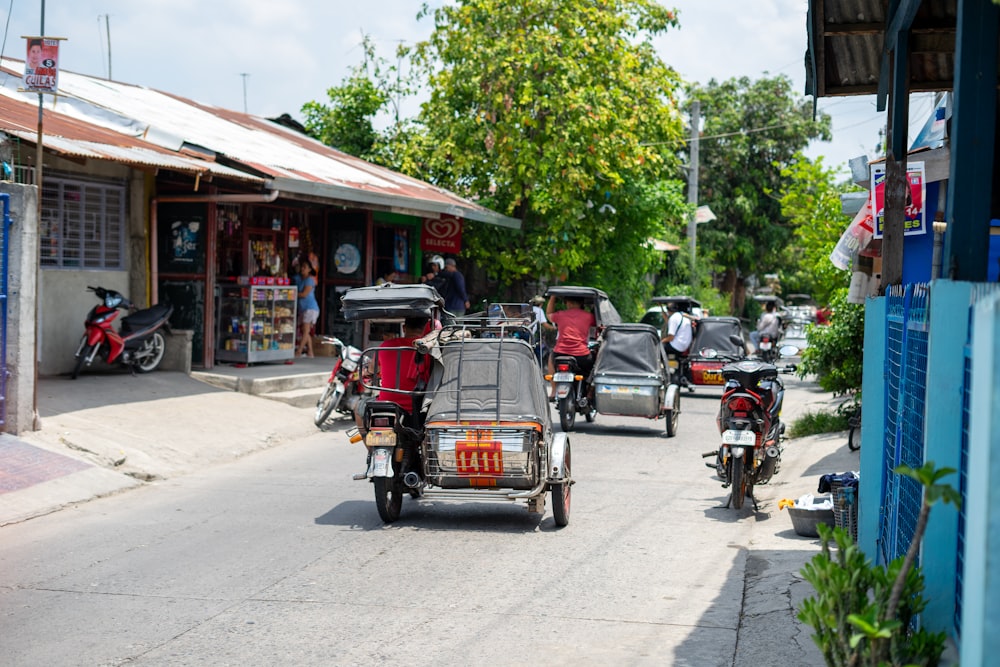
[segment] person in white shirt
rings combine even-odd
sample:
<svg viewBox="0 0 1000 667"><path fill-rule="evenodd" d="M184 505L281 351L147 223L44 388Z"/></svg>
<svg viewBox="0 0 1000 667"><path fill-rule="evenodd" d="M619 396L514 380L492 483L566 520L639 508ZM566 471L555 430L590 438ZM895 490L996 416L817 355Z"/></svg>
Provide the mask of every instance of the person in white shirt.
<svg viewBox="0 0 1000 667"><path fill-rule="evenodd" d="M755 350L759 348L760 339L762 335L766 334L770 336L773 342L779 337L781 321L776 312L776 306L774 301L767 301L765 304L765 312L761 314L757 324L756 331L750 332L749 336Z"/></svg>
<svg viewBox="0 0 1000 667"><path fill-rule="evenodd" d="M690 319L681 311L675 303L667 303L667 309L670 314L668 318L664 312L666 327L661 340L668 355L680 355L685 354L692 343L693 331Z"/></svg>

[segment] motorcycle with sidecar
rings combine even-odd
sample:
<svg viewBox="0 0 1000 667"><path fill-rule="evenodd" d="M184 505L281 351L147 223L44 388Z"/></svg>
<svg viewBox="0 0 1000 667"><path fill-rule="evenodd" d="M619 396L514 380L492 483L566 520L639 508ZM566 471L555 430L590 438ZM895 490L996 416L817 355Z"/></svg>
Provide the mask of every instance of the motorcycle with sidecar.
<svg viewBox="0 0 1000 667"><path fill-rule="evenodd" d="M693 338L687 353L677 359L678 384L693 392L697 386L715 387L722 388L725 382L721 369L729 363L745 359L747 354L742 331L742 326L738 318L725 316L710 316L698 319L694 324Z"/></svg>
<svg viewBox="0 0 1000 667"><path fill-rule="evenodd" d="M670 438L676 434L680 412L680 388L672 381L669 363L657 329L647 324L612 324L605 327L593 372L594 408L601 414L645 417L651 419L664 419L666 434Z"/></svg>
<svg viewBox="0 0 1000 667"><path fill-rule="evenodd" d="M411 349L369 348L364 353L376 361L368 385L375 392L400 386L380 376L379 353L415 354L415 366L428 368L426 384L411 391L414 399L411 412L390 401L368 400L362 409L363 432L351 438L363 441L367 451L367 469L353 478L372 480L379 516L388 523L399 519L403 498L444 500L524 502L530 512L544 514L546 493L551 492L555 525L562 527L569 523L572 484L570 442L566 433L554 433L536 348L538 328L529 307L514 317L493 312L461 317L415 341ZM433 323L444 309L440 295L429 285L388 285L350 289L342 298L344 319L352 321L373 317L429 317Z"/></svg>

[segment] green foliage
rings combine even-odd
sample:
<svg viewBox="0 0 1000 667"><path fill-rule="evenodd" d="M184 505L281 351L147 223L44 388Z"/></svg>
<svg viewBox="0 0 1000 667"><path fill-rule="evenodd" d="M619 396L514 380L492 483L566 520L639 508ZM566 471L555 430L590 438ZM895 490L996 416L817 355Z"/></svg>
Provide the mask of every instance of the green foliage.
<svg viewBox="0 0 1000 667"><path fill-rule="evenodd" d="M674 99L678 75L658 59L652 40L677 24L675 14L652 0L467 0L423 12L433 16L435 28L429 40L415 47L415 60L426 72L431 98L423 105L419 121L426 134L424 143L409 144L406 158L415 175L474 199L493 209L523 220L520 232L481 225L470 225L463 237L464 254L486 268L503 286L529 280L588 283L610 291L625 312L643 300L641 277L658 263L657 255L642 248L648 236L664 237L664 219L680 228L687 210L680 185L670 182L678 168L673 150L682 143L681 121Z"/></svg>
<svg viewBox="0 0 1000 667"><path fill-rule="evenodd" d="M815 587L816 595L803 601L797 618L815 630L813 638L823 655L827 665L841 667L860 665L882 666L937 665L944 648L945 634L916 629L916 618L928 604L922 596L924 581L919 569L912 566L924 533L931 505L939 501L959 504L958 492L939 481L955 471L947 468L936 469L932 461L917 469L899 465L894 471L919 481L925 488L919 516L907 555L894 560L887 568L872 565L844 530L820 524L821 552L802 568L802 575ZM830 549L831 539L836 543L836 551Z"/></svg>
<svg viewBox="0 0 1000 667"><path fill-rule="evenodd" d="M839 410L833 413L824 411L812 412L808 411L797 419L790 425L788 433L789 437L796 438L825 433L843 431L848 429L847 415Z"/></svg>
<svg viewBox="0 0 1000 667"><path fill-rule="evenodd" d="M397 105L400 98L409 94L413 90L411 77L403 77L398 66L389 66L385 60L376 56L373 42L366 34L363 38L364 59L340 85L328 88L329 105L311 101L303 105L304 126L310 136L328 145L347 153L375 163L393 166L395 148L407 135L398 117L398 106L395 126L383 134L374 129L374 121L378 115L389 110L390 105Z"/></svg>
<svg viewBox="0 0 1000 667"><path fill-rule="evenodd" d="M826 326L811 326L807 333L808 346L802 353L802 362L798 367L798 375L816 374L819 385L825 390L839 395L859 392L862 384L864 331L864 305L846 303L846 289L834 296L831 302L833 313L830 324Z"/></svg>
<svg viewBox="0 0 1000 667"><path fill-rule="evenodd" d="M818 304L827 304L836 293L849 286L850 272L837 269L830 260L830 255L850 221L842 212L840 194L860 189L849 182L837 186L835 173L823 166L821 158L814 163L803 156L798 155L780 170L784 184L780 198L781 211L793 229L793 242L785 248L783 262L788 269L782 280L786 293L804 292L811 294Z"/></svg>
<svg viewBox="0 0 1000 667"><path fill-rule="evenodd" d="M688 96L699 100L704 121L699 156L700 203L709 205L718 219L701 227L698 231L699 253L705 253L713 259L717 270L743 275L777 272L788 265L784 249L792 243L795 228L783 213L778 194L787 187L781 170L802 158L798 154L815 138L830 140L830 117L824 113L813 121L811 101L793 96L791 79L783 75L752 80L744 77L692 87Z"/></svg>

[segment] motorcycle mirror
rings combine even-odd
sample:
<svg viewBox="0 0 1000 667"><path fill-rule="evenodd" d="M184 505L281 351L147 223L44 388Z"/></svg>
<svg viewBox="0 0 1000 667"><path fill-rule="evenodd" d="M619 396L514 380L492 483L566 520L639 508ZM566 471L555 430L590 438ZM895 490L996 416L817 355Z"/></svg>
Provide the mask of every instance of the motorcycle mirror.
<svg viewBox="0 0 1000 667"><path fill-rule="evenodd" d="M793 345L783 345L779 350L779 355L786 357L794 356L798 354L799 348Z"/></svg>
<svg viewBox="0 0 1000 667"><path fill-rule="evenodd" d="M716 358L718 355L718 351L713 348L702 348L699 352L700 356L711 359L712 358Z"/></svg>

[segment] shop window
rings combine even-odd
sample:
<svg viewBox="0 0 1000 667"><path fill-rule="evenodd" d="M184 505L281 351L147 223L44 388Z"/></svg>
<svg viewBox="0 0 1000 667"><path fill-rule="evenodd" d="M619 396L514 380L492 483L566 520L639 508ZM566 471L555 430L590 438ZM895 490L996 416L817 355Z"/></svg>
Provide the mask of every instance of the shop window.
<svg viewBox="0 0 1000 667"><path fill-rule="evenodd" d="M41 264L46 268L120 270L125 269L126 186L124 182L87 181L46 175L43 183L40 232Z"/></svg>
<svg viewBox="0 0 1000 667"><path fill-rule="evenodd" d="M390 271L395 271L399 276L399 280L404 283L413 271L410 248L410 235L411 229L407 227L397 227L381 226L375 228L375 277L383 276Z"/></svg>

